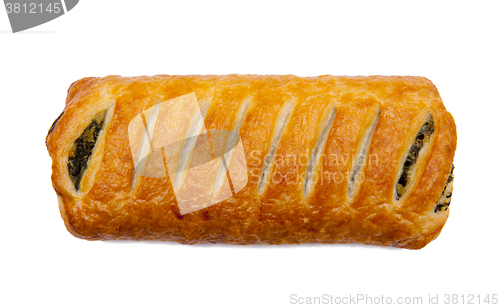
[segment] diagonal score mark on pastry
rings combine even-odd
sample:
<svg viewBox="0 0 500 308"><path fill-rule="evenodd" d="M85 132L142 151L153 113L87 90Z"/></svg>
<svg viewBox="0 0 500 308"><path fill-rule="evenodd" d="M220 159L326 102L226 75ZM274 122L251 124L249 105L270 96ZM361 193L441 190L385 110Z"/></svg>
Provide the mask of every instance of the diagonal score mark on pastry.
<svg viewBox="0 0 500 308"><path fill-rule="evenodd" d="M326 114L326 118L322 122L319 136L318 137L315 146L312 151L311 155L308 161L305 176L303 188L303 194L306 198L311 191L315 172L317 167L320 162L320 157L324 150L325 145L330 131L335 119L336 115L336 107L332 105L328 107L329 111Z"/></svg>
<svg viewBox="0 0 500 308"><path fill-rule="evenodd" d="M230 134L229 141L224 152L222 153L228 153L226 157L224 164L221 164L218 171L214 187L214 193L217 193L221 188L224 182L224 179L228 171L226 167L230 165L231 160L233 152L231 151L236 145L240 140L239 136L239 132L247 114L250 107L253 101L253 97L251 96L245 98L237 112L236 121L233 128L234 134Z"/></svg>
<svg viewBox="0 0 500 308"><path fill-rule="evenodd" d="M87 126L83 132L75 141L69 152L67 165L69 174L76 190L79 191L81 182L93 153L94 148L99 138L102 134L101 133L107 110L103 110L94 116L91 123ZM60 115L56 122L61 117ZM51 127L52 131L53 127Z"/></svg>
<svg viewBox="0 0 500 308"><path fill-rule="evenodd" d="M257 188L258 194L262 194L262 193L269 184L270 172L273 163L275 158L276 151L284 131L290 119L292 113L293 107L293 102L287 102L281 109L278 115L276 123L274 129L273 137L271 139L271 143L268 154L265 157L258 183Z"/></svg>
<svg viewBox="0 0 500 308"><path fill-rule="evenodd" d="M194 112L194 113L191 119L185 119L190 120L189 124L189 128L187 134L184 145L182 148L178 167L173 184L174 191L176 191L181 187L186 176L190 165L192 165L192 161L194 152L193 150L200 136L207 133L205 126L204 119L203 115L198 108L198 112ZM187 138L191 136L194 138Z"/></svg>
<svg viewBox="0 0 500 308"><path fill-rule="evenodd" d="M152 139L154 136L154 129L158 116L159 111L161 104L157 104L152 107L139 114L143 122L143 131L138 153L137 156L137 160L138 164L135 166L131 184L131 189L134 190L138 181L140 175L144 175L146 169L148 165L149 159L151 157L152 147Z"/></svg>
<svg viewBox="0 0 500 308"><path fill-rule="evenodd" d="M439 211L447 211L450 204L453 190L454 174L454 166L453 164L445 186L442 193L437 205L436 206L434 210L434 214L435 213Z"/></svg>
<svg viewBox="0 0 500 308"><path fill-rule="evenodd" d="M135 116L128 126L129 142L134 165L134 173L132 183L132 189L138 185L139 176L148 177L167 177L167 169L171 181L177 189L182 183L186 170L200 163L192 161L193 151L200 139L206 140L208 135L204 125L203 115L196 98L196 93L191 93L160 102Z"/></svg>
<svg viewBox="0 0 500 308"><path fill-rule="evenodd" d="M377 106L371 121L358 147L358 151L355 157L353 164L352 170L350 173L348 185L348 191L347 193L349 198L353 198L355 195L360 185L357 180L358 175L365 169L368 158L368 153L371 145L372 139L376 129L381 114L381 110L379 106Z"/></svg>
<svg viewBox="0 0 500 308"><path fill-rule="evenodd" d="M428 144L431 137L434 131L434 120L431 114L428 119L421 127L415 138L413 143L408 153L400 174L400 176L395 188L395 196L396 200L401 199L407 191L410 180L414 173L418 158L420 153L426 144Z"/></svg>

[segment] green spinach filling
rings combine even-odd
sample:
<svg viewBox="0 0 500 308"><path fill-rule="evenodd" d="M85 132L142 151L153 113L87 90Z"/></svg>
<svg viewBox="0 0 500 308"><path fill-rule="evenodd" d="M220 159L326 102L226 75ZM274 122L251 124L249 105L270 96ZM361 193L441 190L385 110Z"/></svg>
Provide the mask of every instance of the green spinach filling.
<svg viewBox="0 0 500 308"><path fill-rule="evenodd" d="M406 191L408 182L410 177L418 158L420 152L423 147L429 140L431 136L434 131L434 123L432 115L427 122L423 124L416 137L413 144L410 149L407 155L403 168L401 175L396 186L396 200L398 200L403 196Z"/></svg>
<svg viewBox="0 0 500 308"><path fill-rule="evenodd" d="M454 170L454 166L453 164L448 178L447 181L440 198L434 210L434 214L435 213L439 211L446 211L448 208L450 204L452 195L453 187L454 173L453 175Z"/></svg>
<svg viewBox="0 0 500 308"><path fill-rule="evenodd" d="M86 170L91 156L104 122L106 111L102 111L94 117L94 118L84 131L74 143L68 158L68 169L70 177L75 186L75 190L79 190L81 181Z"/></svg>

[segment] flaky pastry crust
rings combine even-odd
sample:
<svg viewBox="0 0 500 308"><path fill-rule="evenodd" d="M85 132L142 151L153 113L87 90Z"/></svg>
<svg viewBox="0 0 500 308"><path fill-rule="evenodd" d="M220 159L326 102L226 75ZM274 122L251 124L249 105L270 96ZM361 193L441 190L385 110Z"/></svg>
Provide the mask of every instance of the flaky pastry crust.
<svg viewBox="0 0 500 308"><path fill-rule="evenodd" d="M64 111L50 129L46 143L52 162L52 182L58 197L61 214L67 228L74 236L89 240L165 240L188 244L211 242L237 244L361 243L373 245L420 249L438 236L448 217L450 210L435 210L451 170L456 146L456 127L451 115L445 108L435 86L426 78L385 76L353 77L324 76L314 77L238 75L216 76L163 76L84 78L70 85ZM243 189L230 198L201 210L181 215L169 177L139 177L133 186L134 166L128 138L128 125L134 117L154 105L189 93L195 93L208 130L238 130L244 148L249 181ZM106 118L77 191L68 171L68 158L75 142L96 115L105 110ZM403 198L397 199L395 189L409 150L420 129L430 116L433 121L433 133L420 153ZM358 166L364 178L358 182L349 181L363 144L367 144L366 161ZM305 173L312 170L313 175L305 186ZM270 175L267 179L262 175L264 164ZM286 116L280 117L284 108L290 108ZM269 153L273 142L277 143L273 153ZM302 163L285 158L302 158ZM285 121L281 132L278 121Z"/></svg>

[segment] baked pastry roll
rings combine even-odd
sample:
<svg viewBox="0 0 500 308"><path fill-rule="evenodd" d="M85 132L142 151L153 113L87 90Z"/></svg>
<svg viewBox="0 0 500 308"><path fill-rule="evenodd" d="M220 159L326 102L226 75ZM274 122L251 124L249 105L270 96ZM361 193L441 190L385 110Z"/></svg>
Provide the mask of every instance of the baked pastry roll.
<svg viewBox="0 0 500 308"><path fill-rule="evenodd" d="M456 146L456 127L451 115L445 108L435 86L426 78L386 76L352 77L323 76L315 77L238 75L216 76L162 76L85 78L70 85L64 110L49 130L46 143L52 162L52 180L66 228L76 237L91 240L131 239L136 240L167 240L187 244L210 242L240 244L354 243L420 249L439 235L448 217L453 184L453 159Z"/></svg>

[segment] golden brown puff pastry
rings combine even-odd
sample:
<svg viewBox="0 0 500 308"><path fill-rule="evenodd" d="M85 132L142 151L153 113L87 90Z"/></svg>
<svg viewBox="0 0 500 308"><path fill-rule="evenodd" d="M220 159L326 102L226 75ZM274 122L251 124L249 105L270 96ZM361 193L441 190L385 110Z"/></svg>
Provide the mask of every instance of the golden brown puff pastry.
<svg viewBox="0 0 500 308"><path fill-rule="evenodd" d="M445 108L435 86L426 78L385 76L354 77L321 76L315 77L238 75L216 76L162 76L85 78L73 83L69 89L65 109L49 130L46 143L52 162L52 180L66 228L76 237L91 240L129 239L138 240L167 240L187 244L210 242L238 244L354 243L420 249L438 236L448 217L453 181L452 163L456 146L456 127L451 115ZM199 137L195 143L211 147L208 153L196 152L198 148L191 143L191 152L182 152L181 160L195 160L206 155L205 160L189 165L196 166L215 159L216 131L235 132L243 150L237 160L246 164L223 170L229 179L230 194L212 205L183 211L174 187L177 181L193 184L188 191L193 200L201 200L201 189L209 188L197 183L212 177L210 173L200 173L193 179L171 177L167 162L170 152L185 151L188 137ZM146 141L153 143L157 135L169 139L174 146L160 150L155 164L145 169L136 163ZM165 176L147 176L147 171L166 169ZM195 115L202 114L202 127L196 126ZM161 129L157 123L166 116L168 125ZM198 113L186 109L188 105L199 109ZM187 123L183 129L177 129L178 123ZM169 103L170 113L161 110Z"/></svg>

